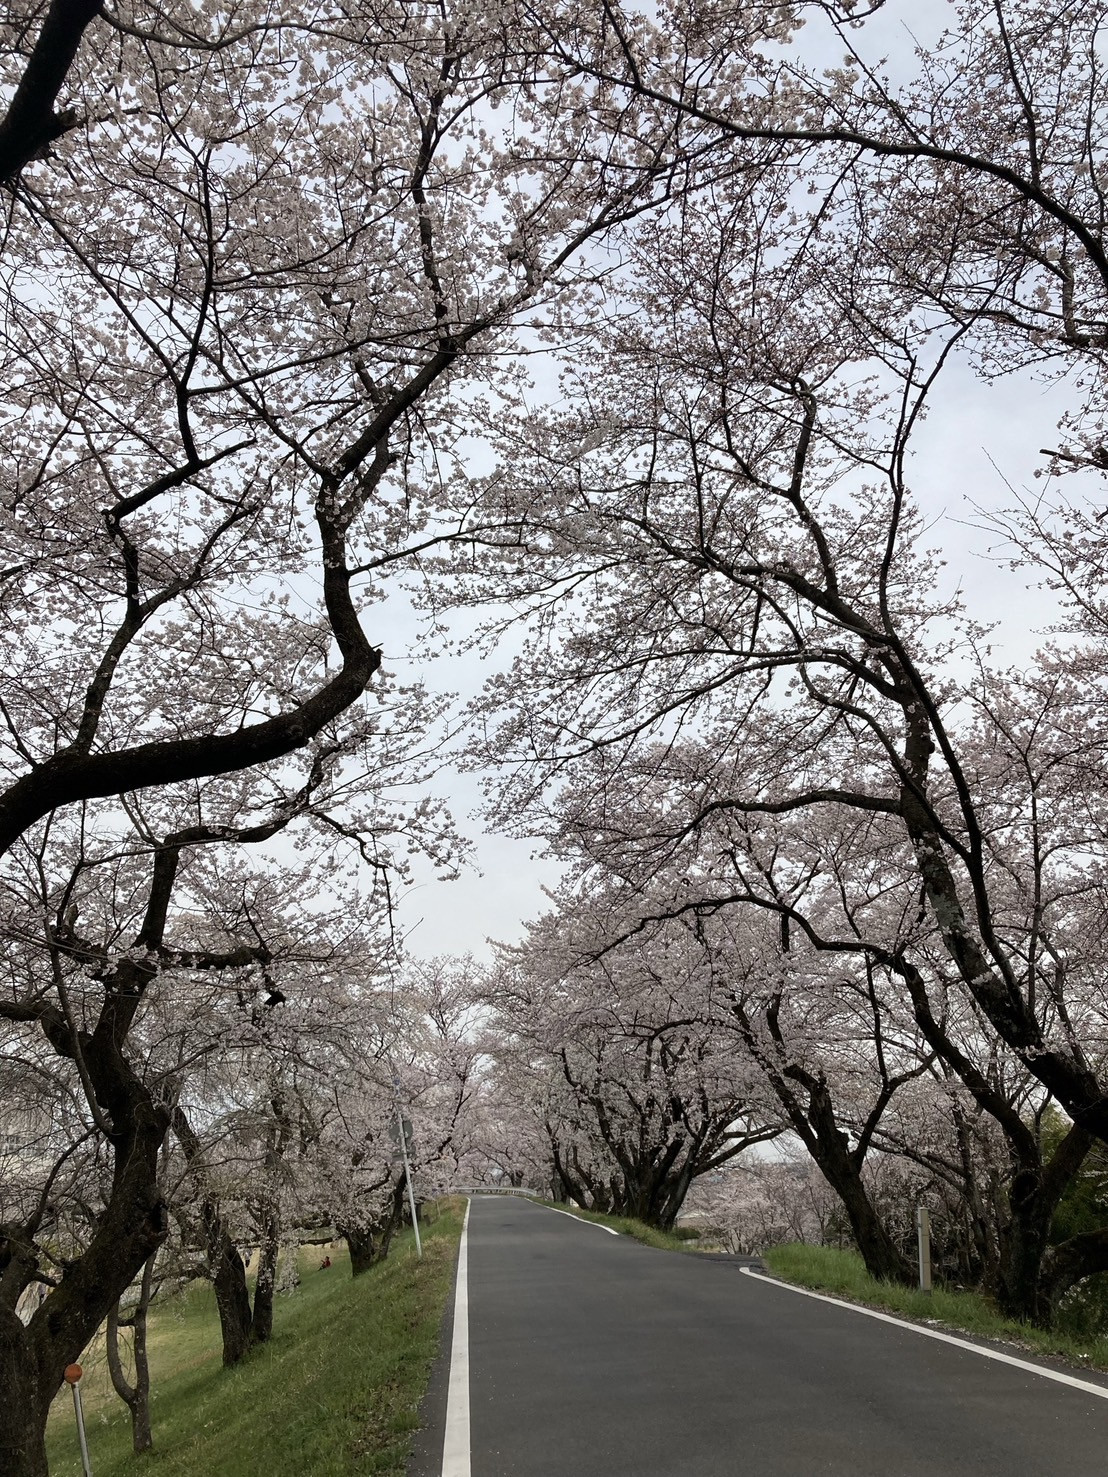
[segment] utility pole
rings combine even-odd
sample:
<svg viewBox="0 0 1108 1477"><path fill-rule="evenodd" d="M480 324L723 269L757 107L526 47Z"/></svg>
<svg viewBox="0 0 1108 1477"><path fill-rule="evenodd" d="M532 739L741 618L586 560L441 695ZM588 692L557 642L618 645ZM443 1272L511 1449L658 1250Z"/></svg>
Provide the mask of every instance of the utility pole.
<svg viewBox="0 0 1108 1477"><path fill-rule="evenodd" d="M422 1259L422 1249L408 1147L408 1141L412 1128L410 1120L404 1119L401 1102L399 1078L394 1070L392 1077L397 1122L396 1134L404 1169L408 1200L418 1256Z"/></svg>

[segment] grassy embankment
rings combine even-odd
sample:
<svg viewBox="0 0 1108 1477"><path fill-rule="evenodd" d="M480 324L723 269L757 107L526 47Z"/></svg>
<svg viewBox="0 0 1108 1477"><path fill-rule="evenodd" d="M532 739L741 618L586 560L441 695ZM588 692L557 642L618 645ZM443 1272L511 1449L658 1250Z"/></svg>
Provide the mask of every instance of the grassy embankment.
<svg viewBox="0 0 1108 1477"><path fill-rule="evenodd" d="M917 1321L934 1324L982 1338L1010 1342L1032 1353L1060 1356L1086 1367L1108 1368L1108 1339L1082 1340L1057 1332L1048 1332L1001 1315L988 1297L979 1293L954 1291L936 1287L930 1295L869 1277L861 1258L854 1252L791 1243L765 1251L762 1258L773 1273L784 1280Z"/></svg>
<svg viewBox="0 0 1108 1477"><path fill-rule="evenodd" d="M332 1251L333 1267L320 1271L320 1249L307 1247L301 1254L302 1285L292 1296L278 1296L273 1339L233 1370L222 1369L218 1323L210 1286L195 1284L181 1295L155 1303L150 1320L154 1453L139 1459L132 1455L129 1414L111 1389L101 1346L87 1351L82 1385L91 1460L96 1477L132 1477L141 1471L166 1477L352 1477L364 1474L403 1474L438 1339L441 1316L450 1287L464 1201L451 1200L430 1208L433 1219L424 1232L424 1259L418 1262L410 1234L398 1239L387 1262L352 1280L346 1251ZM81 1470L71 1396L63 1390L52 1412L47 1443L52 1477L79 1477Z"/></svg>

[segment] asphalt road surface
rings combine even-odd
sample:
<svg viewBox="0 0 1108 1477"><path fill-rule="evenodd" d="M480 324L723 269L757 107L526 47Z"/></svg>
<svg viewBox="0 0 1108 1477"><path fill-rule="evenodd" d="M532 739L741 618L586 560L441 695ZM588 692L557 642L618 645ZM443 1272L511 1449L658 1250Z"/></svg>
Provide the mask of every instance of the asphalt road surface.
<svg viewBox="0 0 1108 1477"><path fill-rule="evenodd" d="M448 1319L443 1357L432 1381L410 1477L668 1477L1039 1477L1108 1477L1108 1399L744 1274L736 1264L657 1251L566 1215L510 1197L473 1197L468 1224L468 1440L464 1421L465 1339L460 1350ZM452 1429L444 1468L444 1428L452 1353L455 1371Z"/></svg>

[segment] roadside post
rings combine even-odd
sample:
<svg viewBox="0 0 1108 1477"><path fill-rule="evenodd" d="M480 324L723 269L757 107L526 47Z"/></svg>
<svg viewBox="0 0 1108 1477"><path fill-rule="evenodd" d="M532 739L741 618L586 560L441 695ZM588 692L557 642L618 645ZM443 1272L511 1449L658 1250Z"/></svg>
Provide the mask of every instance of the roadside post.
<svg viewBox="0 0 1108 1477"><path fill-rule="evenodd" d="M88 1453L80 1387L83 1370L80 1364L72 1363L64 1370L64 1378L72 1390L84 1477L93 1477Z"/></svg>
<svg viewBox="0 0 1108 1477"><path fill-rule="evenodd" d="M931 1256L929 1211L921 1205L916 1207L916 1221L918 1252L919 1290L930 1295L932 1289Z"/></svg>
<svg viewBox="0 0 1108 1477"><path fill-rule="evenodd" d="M392 1134L400 1149L404 1168L409 1206L418 1256L422 1259L422 1249L409 1155L409 1142L412 1132L411 1121L403 1117L398 1076L393 1072L392 1079L396 1111L396 1127Z"/></svg>

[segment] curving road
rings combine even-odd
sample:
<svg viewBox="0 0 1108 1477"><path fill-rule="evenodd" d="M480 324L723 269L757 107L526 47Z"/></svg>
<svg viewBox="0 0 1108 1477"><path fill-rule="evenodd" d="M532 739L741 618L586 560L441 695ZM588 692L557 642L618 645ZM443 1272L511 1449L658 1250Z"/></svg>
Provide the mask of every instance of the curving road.
<svg viewBox="0 0 1108 1477"><path fill-rule="evenodd" d="M1108 1468L1108 1380L1076 1375L1078 1388L787 1288L743 1275L737 1263L656 1251L587 1223L514 1198L473 1197L466 1241L468 1309L460 1317L461 1349L449 1317L442 1358L432 1381L409 1477L740 1477L1106 1477ZM454 1395L445 1466L444 1447L452 1351L454 1356ZM465 1432L464 1387L468 1351L469 1429Z"/></svg>

